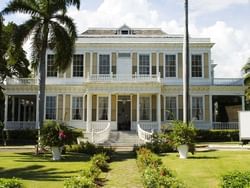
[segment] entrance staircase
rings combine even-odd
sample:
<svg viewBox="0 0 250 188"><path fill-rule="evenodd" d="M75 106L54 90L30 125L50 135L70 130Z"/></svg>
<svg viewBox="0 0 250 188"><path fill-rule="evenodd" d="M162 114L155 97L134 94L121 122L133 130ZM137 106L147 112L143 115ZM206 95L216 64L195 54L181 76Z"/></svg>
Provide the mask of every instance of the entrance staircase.
<svg viewBox="0 0 250 188"><path fill-rule="evenodd" d="M116 150L132 150L134 146L136 146L144 144L145 143L141 140L140 140L136 131L111 131L110 134L109 139L103 143L102 144L98 144L107 147L111 147L115 149Z"/></svg>

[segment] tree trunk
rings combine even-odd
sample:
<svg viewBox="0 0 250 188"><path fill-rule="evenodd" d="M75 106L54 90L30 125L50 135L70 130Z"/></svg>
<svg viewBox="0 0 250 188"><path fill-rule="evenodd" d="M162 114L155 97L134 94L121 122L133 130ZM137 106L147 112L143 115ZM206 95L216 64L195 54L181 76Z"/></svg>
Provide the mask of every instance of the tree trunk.
<svg viewBox="0 0 250 188"><path fill-rule="evenodd" d="M46 62L45 63L46 57L46 53L48 37L48 26L49 25L45 24L43 29L42 44L41 52L40 56L39 69L39 105L39 125L40 129L41 129L43 125L44 115L44 110L45 94L46 78L46 74L45 70Z"/></svg>

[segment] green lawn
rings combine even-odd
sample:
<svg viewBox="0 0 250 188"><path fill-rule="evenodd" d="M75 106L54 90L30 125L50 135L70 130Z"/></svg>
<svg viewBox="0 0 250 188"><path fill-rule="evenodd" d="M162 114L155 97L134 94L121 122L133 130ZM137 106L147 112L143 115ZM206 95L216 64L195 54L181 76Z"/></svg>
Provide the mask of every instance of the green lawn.
<svg viewBox="0 0 250 188"><path fill-rule="evenodd" d="M234 170L239 170L241 171L250 170L250 151L212 151L208 152L197 152L194 156L190 156L190 158L185 160L178 158L176 153L172 153L162 157L164 164L175 172L178 178L182 180L188 187L193 188L214 188L219 187L221 175Z"/></svg>
<svg viewBox="0 0 250 188"><path fill-rule="evenodd" d="M89 166L89 157L85 155L65 155L63 160L59 162L51 161L51 155L44 155L36 156L29 152L20 152L16 153L10 152L0 152L0 177L9 178L15 177L23 179L23 183L25 187L30 188L52 188L63 187L63 180L71 176L77 175L79 171Z"/></svg>
<svg viewBox="0 0 250 188"><path fill-rule="evenodd" d="M15 153L11 152L0 152L0 177L11 178L12 176L23 179L22 181L27 188L58 188L63 187L63 180L68 177L77 175L81 169L87 168L89 165L89 157L82 154L76 155L78 154L65 155L63 160L59 162L51 161L51 155L47 154L47 155L34 156L31 152L19 152ZM162 156L161 157L166 166L174 171L178 178L182 180L189 188L216 188L219 184L221 175L233 170L250 170L250 151L212 151L208 152L198 152L193 156L186 160L178 158L177 153L172 153ZM113 158L110 164L110 171L101 175L107 180L104 183L104 187L111 188L142 188L141 178L137 168L135 159L133 153L116 153Z"/></svg>

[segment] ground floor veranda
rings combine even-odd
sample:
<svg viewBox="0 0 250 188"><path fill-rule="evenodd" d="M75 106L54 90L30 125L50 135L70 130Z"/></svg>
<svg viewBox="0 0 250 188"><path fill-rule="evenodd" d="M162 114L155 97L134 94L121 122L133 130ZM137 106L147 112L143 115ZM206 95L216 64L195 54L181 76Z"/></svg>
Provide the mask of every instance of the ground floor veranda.
<svg viewBox="0 0 250 188"><path fill-rule="evenodd" d="M183 110L183 98L181 94L176 95L158 92L142 92L132 93L128 91L122 92L111 92L107 93L103 92L88 92L73 94L75 93L54 93L52 92L46 93L45 111L45 115L44 119L50 119L67 122L68 125L89 131L93 129L99 130L104 128L109 122L112 130L136 130L138 122L144 130L160 130L163 125L174 119L182 120ZM229 128L238 129L238 111L244 110L244 96L230 95L208 95L204 93L190 95L190 118L194 123L197 128L204 129L227 129ZM34 94L6 94L5 109L5 130L24 129L35 129L39 128L38 119L38 97Z"/></svg>

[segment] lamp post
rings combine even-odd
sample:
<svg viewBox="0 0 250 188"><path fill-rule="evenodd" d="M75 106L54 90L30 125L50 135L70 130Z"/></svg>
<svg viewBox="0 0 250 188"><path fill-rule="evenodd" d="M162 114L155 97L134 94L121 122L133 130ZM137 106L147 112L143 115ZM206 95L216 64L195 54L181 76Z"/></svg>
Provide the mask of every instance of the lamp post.
<svg viewBox="0 0 250 188"><path fill-rule="evenodd" d="M183 122L188 124L190 117L189 109L190 111L189 105L190 107L189 98L189 41L188 22L188 0L185 0L185 25L184 29L183 48Z"/></svg>

